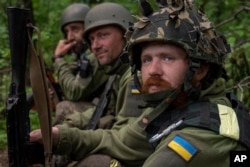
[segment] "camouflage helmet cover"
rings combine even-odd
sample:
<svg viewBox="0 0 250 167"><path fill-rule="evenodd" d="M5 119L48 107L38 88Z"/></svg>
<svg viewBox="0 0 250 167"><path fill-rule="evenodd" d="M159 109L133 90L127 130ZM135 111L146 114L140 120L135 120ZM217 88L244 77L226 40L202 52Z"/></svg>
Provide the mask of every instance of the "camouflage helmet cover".
<svg viewBox="0 0 250 167"><path fill-rule="evenodd" d="M211 22L207 19L205 15L201 10L195 11L191 7L185 6L185 3L180 3L179 6L170 6L164 7L146 17L138 17L139 21L135 23L132 32L127 32L128 48L127 48L130 53L132 65L135 65L135 68L139 70L141 66L140 61L140 47L137 45L145 42L156 41L162 41L167 42L174 43L184 48L187 52L191 60L202 60L213 63L218 64L223 64L226 55L230 50L230 46L226 42L225 38L216 31L213 26Z"/></svg>
<svg viewBox="0 0 250 167"><path fill-rule="evenodd" d="M117 25L123 29L124 31L128 28L129 24L129 22L133 22L133 18L128 10L122 6L116 3L106 2L104 2L92 8L88 13L85 20L85 28L84 37L87 42L88 40L88 35L89 31L97 27L107 25Z"/></svg>
<svg viewBox="0 0 250 167"><path fill-rule="evenodd" d="M88 5L81 3L74 3L70 5L66 8L64 10L61 17L61 28L62 32L64 32L63 30L64 26L70 23L75 22L85 22L85 18L87 13L89 10L90 9Z"/></svg>

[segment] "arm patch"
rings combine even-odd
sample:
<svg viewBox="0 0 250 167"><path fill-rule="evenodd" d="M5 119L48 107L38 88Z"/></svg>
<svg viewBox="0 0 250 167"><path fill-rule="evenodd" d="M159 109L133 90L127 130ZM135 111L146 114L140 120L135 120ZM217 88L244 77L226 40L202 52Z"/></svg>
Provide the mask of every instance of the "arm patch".
<svg viewBox="0 0 250 167"><path fill-rule="evenodd" d="M182 137L177 135L168 143L168 145L167 146L174 151L186 161L192 160L191 159L197 152L198 151L196 147L194 146L188 141Z"/></svg>

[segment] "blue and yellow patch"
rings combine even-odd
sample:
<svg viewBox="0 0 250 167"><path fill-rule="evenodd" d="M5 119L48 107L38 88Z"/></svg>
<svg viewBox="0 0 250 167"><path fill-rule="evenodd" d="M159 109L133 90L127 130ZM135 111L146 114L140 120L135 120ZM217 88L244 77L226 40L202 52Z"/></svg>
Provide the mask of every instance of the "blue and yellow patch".
<svg viewBox="0 0 250 167"><path fill-rule="evenodd" d="M134 94L139 94L140 93L138 89L135 85L131 85L131 93Z"/></svg>
<svg viewBox="0 0 250 167"><path fill-rule="evenodd" d="M173 139L173 140L168 143L168 147L170 148L183 158L184 160L189 161L197 152L197 148L195 147L188 141L182 137L180 136L175 136Z"/></svg>

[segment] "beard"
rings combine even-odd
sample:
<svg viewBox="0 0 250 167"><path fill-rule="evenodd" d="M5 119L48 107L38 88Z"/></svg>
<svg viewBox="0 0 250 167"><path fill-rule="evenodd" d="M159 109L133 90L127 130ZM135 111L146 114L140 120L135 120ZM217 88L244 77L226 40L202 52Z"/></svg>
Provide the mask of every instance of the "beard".
<svg viewBox="0 0 250 167"><path fill-rule="evenodd" d="M184 107L187 103L189 99L189 98L185 92L183 91L181 91L176 98L176 100L175 98L171 104L171 107L176 108L180 108Z"/></svg>
<svg viewBox="0 0 250 167"><path fill-rule="evenodd" d="M71 52L75 53L76 55L80 55L87 50L88 46L87 45L84 41L77 41L77 43L71 50Z"/></svg>
<svg viewBox="0 0 250 167"><path fill-rule="evenodd" d="M164 80L157 76L153 76L149 78L142 84L142 87L141 92L145 94L149 94L149 87L152 85L156 85L160 87L162 92L163 91L173 90L176 89L172 87L169 82ZM176 98L172 100L170 107L175 108L180 108L184 107L187 103L189 99L188 95L182 89L178 94Z"/></svg>
<svg viewBox="0 0 250 167"><path fill-rule="evenodd" d="M153 77L149 77L145 82L145 83L142 84L142 88L141 92L144 93L149 93L149 89L151 85L156 85L162 89L160 90L170 90L174 88L172 88L170 83L164 80L158 76L151 76Z"/></svg>

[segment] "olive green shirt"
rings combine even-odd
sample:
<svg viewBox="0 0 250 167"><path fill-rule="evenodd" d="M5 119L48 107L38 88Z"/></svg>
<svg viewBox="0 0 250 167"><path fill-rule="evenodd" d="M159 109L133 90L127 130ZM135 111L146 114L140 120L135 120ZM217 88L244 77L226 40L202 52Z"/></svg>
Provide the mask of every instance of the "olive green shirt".
<svg viewBox="0 0 250 167"><path fill-rule="evenodd" d="M117 73L117 76L113 84L113 89L110 102L108 106L108 110L106 114L100 119L99 123L98 128L107 129L111 128L111 127L105 127L100 124L105 124L105 120L112 119L115 124L116 125L112 128L119 129L126 124L132 120L128 118L136 118L141 114L142 110L138 108L138 104L142 103L142 99L140 95L138 90L135 87L134 80L133 82L133 77L131 75L131 68L127 68L126 70L121 73ZM70 126L71 127L76 127L82 129L84 129L86 125L89 121L93 114L96 108L97 107L93 107L86 110L87 111L81 113L77 112L66 117L66 121L64 123Z"/></svg>
<svg viewBox="0 0 250 167"><path fill-rule="evenodd" d="M239 144L237 140L223 136L217 133L204 129L188 127L178 130L174 130L167 136L163 137L161 141L156 146L148 142L147 135L148 135L145 131L145 126L149 123L144 120L150 120L149 115L153 116L152 112L158 114L154 107L147 107L140 116L136 119L133 118L131 122L117 130L107 130L99 129L94 131L90 130L80 130L77 128L70 128L64 125L59 125L60 139L56 150L58 154L67 154L77 160L83 159L85 157L90 154L99 153L107 154L117 159L127 166L133 167L136 166L150 167L154 166L163 167L188 166L193 167L200 166L229 167L229 150L244 150L244 148ZM225 89L224 85L219 82L215 82L212 86L202 92L202 97L207 97L212 103L219 104L230 107L230 103L226 99L223 93ZM177 149L171 148L170 143L175 136L179 136L193 146L196 151L188 160L183 158L180 154Z"/></svg>
<svg viewBox="0 0 250 167"><path fill-rule="evenodd" d="M55 72L59 83L67 100L78 101L85 101L90 102L92 101L94 97L99 97L102 91L100 87L103 87L108 78L108 77L103 70L99 68L98 62L96 58L93 53L87 52L86 57L89 61L91 65L91 71L88 77L84 78L81 77L78 71L78 66L76 62L70 63L69 63L63 59L62 59L54 64Z"/></svg>

